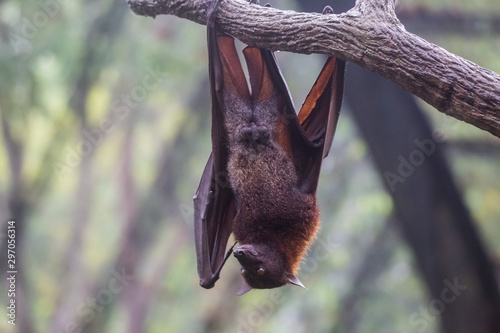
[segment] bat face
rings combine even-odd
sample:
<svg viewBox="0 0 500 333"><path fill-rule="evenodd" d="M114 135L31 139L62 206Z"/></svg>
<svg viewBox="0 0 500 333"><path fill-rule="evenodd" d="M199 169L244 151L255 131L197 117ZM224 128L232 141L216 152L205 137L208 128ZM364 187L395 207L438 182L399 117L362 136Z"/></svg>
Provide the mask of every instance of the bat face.
<svg viewBox="0 0 500 333"><path fill-rule="evenodd" d="M239 246L234 252L234 255L238 260L241 265L241 274L245 281L245 283L237 294L241 295L247 292L253 288L258 289L268 289L282 286L288 284L293 284L305 288L301 282L290 272L286 271L286 260L280 252L273 249L265 244L247 244Z"/></svg>
<svg viewBox="0 0 500 333"><path fill-rule="evenodd" d="M209 68L212 103L212 153L203 173L194 201L195 207L195 235L198 270L201 285L206 288L212 288L225 262L229 258L234 246L226 252L228 238L232 232L240 245L233 253L241 265L241 271L245 284L238 294L242 294L253 288L266 289L292 284L304 287L295 275L302 259L319 226L319 216L315 197L322 159L328 154L337 122L342 98L344 61L329 57L297 116L288 89L272 53L267 50L249 46L243 51L248 69L250 84L249 88L234 45L234 39L217 31L214 14L218 1L209 2L208 33ZM227 176L230 184L220 182L221 175Z"/></svg>

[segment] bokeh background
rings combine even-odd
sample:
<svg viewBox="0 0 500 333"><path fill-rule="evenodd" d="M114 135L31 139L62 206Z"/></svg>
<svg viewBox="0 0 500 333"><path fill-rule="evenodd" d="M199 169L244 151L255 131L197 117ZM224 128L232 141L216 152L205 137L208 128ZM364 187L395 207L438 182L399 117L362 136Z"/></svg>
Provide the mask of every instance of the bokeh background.
<svg viewBox="0 0 500 333"><path fill-rule="evenodd" d="M380 169L351 109L350 99L346 99L330 156L324 161L318 192L322 221L321 229L298 276L310 291L288 286L274 290L255 290L241 297L236 296L240 281L239 268L234 258L228 261L214 290L199 288L194 247L192 200L210 150L210 106L207 66L206 33L204 26L171 16L159 16L155 19L133 15L125 0L92 1L24 1L4 0L0 2L0 209L2 278L7 270L5 256L7 221L16 220L17 309L16 326L8 324L6 315L0 317L0 332L438 332L442 311L433 305L414 250L402 234L391 193ZM443 140L439 143L459 194L469 213L484 248L498 270L500 259L500 140L465 123L444 116L419 100L418 105L434 130L438 130ZM400 0L397 8L407 29L477 64L500 73L500 2L493 0ZM297 106L302 102L325 60L321 55L276 54ZM276 8L303 10L304 1L270 1ZM358 92L358 98L372 104L380 96ZM418 177L418 165L415 174L396 184L396 191ZM1 283L0 297L6 305L8 284ZM408 157L412 150L403 155L394 150L390 158ZM398 106L396 112L404 119L406 110ZM383 148L385 143L371 141L372 146ZM348 64L347 75L356 71Z"/></svg>

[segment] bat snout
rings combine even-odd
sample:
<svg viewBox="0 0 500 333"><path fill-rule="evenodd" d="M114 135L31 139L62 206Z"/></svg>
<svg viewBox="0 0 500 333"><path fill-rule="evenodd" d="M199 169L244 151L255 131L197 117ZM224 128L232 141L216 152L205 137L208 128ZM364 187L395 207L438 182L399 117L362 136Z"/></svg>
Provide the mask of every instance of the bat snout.
<svg viewBox="0 0 500 333"><path fill-rule="evenodd" d="M265 144L269 142L269 138L270 136L268 127L262 125L258 126L253 121L251 124L241 129L241 134L244 141L249 143L258 144Z"/></svg>

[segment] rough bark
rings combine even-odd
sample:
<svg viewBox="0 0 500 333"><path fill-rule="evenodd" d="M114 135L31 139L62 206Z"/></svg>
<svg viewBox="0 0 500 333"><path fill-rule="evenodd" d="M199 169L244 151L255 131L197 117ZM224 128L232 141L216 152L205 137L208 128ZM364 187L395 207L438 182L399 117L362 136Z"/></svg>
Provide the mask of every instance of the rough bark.
<svg viewBox="0 0 500 333"><path fill-rule="evenodd" d="M272 50L278 50L309 54L314 53L334 55L378 73L419 97L442 112L478 127L500 138L500 76L494 72L453 54L417 36L406 31L394 12L394 0L359 0L355 7L345 13L334 15L323 15L280 10L249 4L242 0L224 0L220 5L217 17L222 30L247 44L255 45ZM198 0L127 0L131 8L136 14L154 17L161 14L171 14L202 24L206 22L206 2Z"/></svg>
<svg viewBox="0 0 500 333"><path fill-rule="evenodd" d="M10 183L10 188L7 193L7 203L8 211L7 220L1 224L2 228L1 232L5 235L2 239L2 250L0 254L0 268L3 273L1 276L6 286L8 281L7 266L7 235L8 226L7 221L11 220L15 221L16 269L20 272L16 275L16 294L15 298L17 310L16 332L35 333L30 301L29 303L30 290L27 277L27 265L24 264L27 250L25 236L27 228L26 225L27 208L28 204L26 186L22 178L22 172L24 145L13 134L11 126L7 119L0 108L0 115L1 127L7 153L9 169Z"/></svg>
<svg viewBox="0 0 500 333"><path fill-rule="evenodd" d="M91 153L82 155L78 170L78 183L76 192L72 223L72 233L67 243L61 267L65 277L61 282L61 287L53 317L51 327L52 332L64 332L73 319L78 316L74 305L81 305L84 298L89 292L90 288L86 286L86 277L80 272L85 271L83 263L84 241L84 235L92 216L91 205L94 187L93 181L94 158L97 147L93 145ZM92 27L87 31L85 38L85 51L82 55L82 65L75 80L70 101L70 105L79 119L80 142L89 142L84 133L89 133L92 129L89 124L87 110L87 100L92 87L98 77L95 73L99 73L102 68L105 57L116 40L117 34L124 21L126 10L117 10L111 5L94 23ZM107 48L103 49L95 46L105 41ZM109 26L113 21L113 28Z"/></svg>
<svg viewBox="0 0 500 333"><path fill-rule="evenodd" d="M138 215L130 216L127 222L127 227L112 266L117 271L139 277L137 269L147 254L148 245L154 240L155 236L162 224L166 213L171 221L181 220L179 205L174 192L178 188L177 184L183 177L177 173L186 162L188 152L193 152L188 143L197 144L198 140L192 140L196 133L200 133L202 124L206 124L209 113L199 112L202 105L206 105L207 95L198 92L208 87L208 79L199 83L198 90L192 95L198 98L191 99L188 111L201 116L188 115L179 130L176 138L171 142L165 142L164 147L158 150L163 152L158 163L157 174L149 189L138 207ZM128 286L124 293L125 299L121 300L120 295L100 312L92 322L88 323L83 322L79 323L80 332L86 333L101 332L110 321L114 308L118 300L128 307L129 300L136 292L141 293L144 286L134 279ZM147 323L144 318L148 313L139 313L129 320L127 330L131 331ZM108 275L94 283L93 290L89 295L95 295L107 285L112 275ZM148 302L148 295L143 295L138 302L144 304ZM175 255L167 250L169 260L174 260ZM156 288L149 284L147 287ZM147 330L143 326L142 331ZM156 272L161 273L159 268ZM180 147L185 147L181 151Z"/></svg>

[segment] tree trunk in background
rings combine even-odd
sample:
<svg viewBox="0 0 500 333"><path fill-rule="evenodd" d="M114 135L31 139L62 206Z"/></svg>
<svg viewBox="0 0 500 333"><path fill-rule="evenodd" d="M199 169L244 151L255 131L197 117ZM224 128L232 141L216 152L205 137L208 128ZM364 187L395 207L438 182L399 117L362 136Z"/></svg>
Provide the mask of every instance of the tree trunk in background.
<svg viewBox="0 0 500 333"><path fill-rule="evenodd" d="M443 137L435 134L413 96L381 77L349 63L346 73L345 99L353 113L354 118L369 148L376 166L393 200L395 211L403 236L414 253L416 262L426 284L431 300L419 313L408 314L411 330L424 330L432 319L440 315L442 331L450 333L471 332L500 332L500 300L497 283L491 263L468 211L456 187L440 146ZM320 12L325 5L332 5L336 13L347 10L355 3L351 1L300 1L302 9Z"/></svg>
<svg viewBox="0 0 500 333"><path fill-rule="evenodd" d="M1 113L1 124L3 137L6 146L9 165L10 188L8 192L7 202L8 214L7 219L1 232L5 235L0 255L1 262L0 267L4 273L1 275L6 287L5 291L9 290L7 277L9 277L7 271L12 270L17 271L16 278L16 294L15 298L17 311L15 323L17 332L29 333L34 332L33 325L33 319L31 315L31 305L29 301L30 291L28 284L27 272L28 268L24 261L26 246L25 236L27 228L26 218L29 204L26 190L26 185L21 177L24 151L22 142L17 140L12 134L13 131L5 115ZM7 267L8 251L8 221L15 221L15 249L15 267L11 268ZM5 316L6 320L12 319Z"/></svg>

